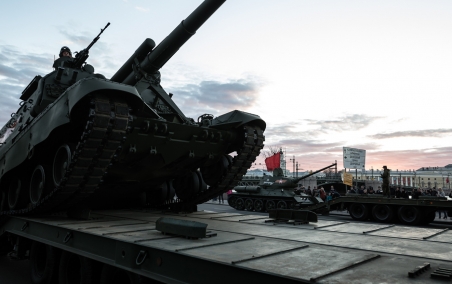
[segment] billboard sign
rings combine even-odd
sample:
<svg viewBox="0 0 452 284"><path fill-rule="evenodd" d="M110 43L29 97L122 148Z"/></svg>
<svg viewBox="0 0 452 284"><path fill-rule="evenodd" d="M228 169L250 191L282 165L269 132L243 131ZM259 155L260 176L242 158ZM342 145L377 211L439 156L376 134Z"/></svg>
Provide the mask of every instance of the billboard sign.
<svg viewBox="0 0 452 284"><path fill-rule="evenodd" d="M343 147L343 160L344 168L355 169L360 169L364 170L365 168L365 162L366 150L359 149L346 147Z"/></svg>

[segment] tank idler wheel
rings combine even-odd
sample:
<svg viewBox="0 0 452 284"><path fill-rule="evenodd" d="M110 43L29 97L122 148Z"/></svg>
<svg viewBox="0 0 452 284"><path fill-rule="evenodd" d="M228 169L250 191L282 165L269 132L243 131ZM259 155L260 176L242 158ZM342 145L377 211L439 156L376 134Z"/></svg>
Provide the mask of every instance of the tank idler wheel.
<svg viewBox="0 0 452 284"><path fill-rule="evenodd" d="M45 167L41 166L43 165L40 165L36 166L32 173L30 182L29 193L30 201L32 205L36 205L41 199L44 193L45 195L46 182L48 182L46 176L46 172Z"/></svg>
<svg viewBox="0 0 452 284"><path fill-rule="evenodd" d="M271 200L268 200L265 205L265 209L268 211L274 209L275 209L275 202Z"/></svg>
<svg viewBox="0 0 452 284"><path fill-rule="evenodd" d="M236 204L235 208L238 210L244 210L245 207L245 203L243 199L242 198L238 198L235 202L235 206Z"/></svg>
<svg viewBox="0 0 452 284"><path fill-rule="evenodd" d="M70 163L72 158L71 151L70 147L66 144L62 144L57 150L54 157L52 171L53 177L53 181L55 186L59 186L62 182Z"/></svg>
<svg viewBox="0 0 452 284"><path fill-rule="evenodd" d="M408 225L416 225L420 222L421 218L420 210L417 207L413 206L401 206L398 211L398 217L400 221Z"/></svg>
<svg viewBox="0 0 452 284"><path fill-rule="evenodd" d="M185 176L181 177L178 178L173 181L173 185L175 189L176 194L181 200L189 199L193 196L198 193L201 187L200 185L201 183L199 176L194 172L188 172Z"/></svg>
<svg viewBox="0 0 452 284"><path fill-rule="evenodd" d="M59 254L59 250L52 246L44 244L39 242L33 241L30 251L30 273L31 283L36 284L41 284L54 283L57 279L58 266Z"/></svg>
<svg viewBox="0 0 452 284"><path fill-rule="evenodd" d="M95 283L94 277L95 273L95 262L88 258L71 253L67 251L64 251L61 256L59 267L59 284L85 283Z"/></svg>
<svg viewBox="0 0 452 284"><path fill-rule="evenodd" d="M391 206L390 206L383 204L376 204L372 209L372 216L375 221L380 222L390 222L393 220L394 216L394 212Z"/></svg>
<svg viewBox="0 0 452 284"><path fill-rule="evenodd" d="M351 217L355 220L364 221L368 219L369 215L369 211L367 206L363 204L357 203L352 203L349 208L349 213Z"/></svg>
<svg viewBox="0 0 452 284"><path fill-rule="evenodd" d="M208 166L204 166L200 168L200 170L203 176L205 183L210 186L213 186L219 182L227 173L231 164L232 164L232 157L228 155L223 155L217 162L212 165Z"/></svg>
<svg viewBox="0 0 452 284"><path fill-rule="evenodd" d="M287 209L287 203L285 201L279 200L281 201L278 201L277 205L277 209Z"/></svg>
<svg viewBox="0 0 452 284"><path fill-rule="evenodd" d="M16 177L11 180L9 184L7 197L8 201L8 206L10 210L13 210L17 208L20 202L21 198L21 196L22 182L18 177Z"/></svg>
<svg viewBox="0 0 452 284"><path fill-rule="evenodd" d="M227 199L229 206L231 206L232 208L236 208L236 205L237 197L231 195L228 197L228 201Z"/></svg>
<svg viewBox="0 0 452 284"><path fill-rule="evenodd" d="M264 208L264 204L262 200L260 199L256 199L254 202L254 208L256 212L262 212Z"/></svg>

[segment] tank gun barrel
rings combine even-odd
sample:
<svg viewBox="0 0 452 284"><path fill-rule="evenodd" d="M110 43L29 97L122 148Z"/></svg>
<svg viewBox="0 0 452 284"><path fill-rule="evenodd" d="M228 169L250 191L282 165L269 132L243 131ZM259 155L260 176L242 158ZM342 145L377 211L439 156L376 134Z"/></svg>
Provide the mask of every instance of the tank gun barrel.
<svg viewBox="0 0 452 284"><path fill-rule="evenodd" d="M294 180L294 183L298 183L299 181L307 178L322 171L337 165L337 163L334 163L330 165L321 169L304 176L301 177Z"/></svg>
<svg viewBox="0 0 452 284"><path fill-rule="evenodd" d="M206 0L199 6L184 20L151 52L139 63L139 66L134 66L134 70L121 82L125 84L134 85L139 79L136 73L137 70L150 74L154 73L163 67L165 64L178 50L204 23L226 0Z"/></svg>

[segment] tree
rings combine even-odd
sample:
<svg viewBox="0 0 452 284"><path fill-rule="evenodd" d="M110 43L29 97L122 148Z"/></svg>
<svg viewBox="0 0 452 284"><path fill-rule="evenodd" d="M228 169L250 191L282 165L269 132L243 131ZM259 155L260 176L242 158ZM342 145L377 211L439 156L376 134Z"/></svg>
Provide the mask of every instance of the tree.
<svg viewBox="0 0 452 284"><path fill-rule="evenodd" d="M267 146L268 150L265 150L260 153L266 158L270 157L280 152L281 147L275 146Z"/></svg>

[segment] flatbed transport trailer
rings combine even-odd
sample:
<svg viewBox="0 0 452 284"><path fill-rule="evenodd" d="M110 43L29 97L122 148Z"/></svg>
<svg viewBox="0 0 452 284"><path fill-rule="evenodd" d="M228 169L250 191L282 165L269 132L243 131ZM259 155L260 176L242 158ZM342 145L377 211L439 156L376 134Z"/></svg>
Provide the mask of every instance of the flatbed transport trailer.
<svg viewBox="0 0 452 284"><path fill-rule="evenodd" d="M349 194L345 196L336 198L327 202L322 202L302 208L305 210L309 210L320 213L327 213L332 210L347 210L352 218L359 221L364 221L370 219L377 222L383 222L387 223L397 221L409 225L425 225L434 221L436 211L447 211L449 216L452 216L452 202L445 197L439 197L421 196L417 199L393 198L388 198L381 195L369 195Z"/></svg>
<svg viewBox="0 0 452 284"><path fill-rule="evenodd" d="M452 274L451 244L452 232L443 228L416 228L399 225L336 221L326 216L314 223L281 222L262 215L244 215L235 213L197 212L189 214L166 213L142 210L112 210L108 211L94 211L90 220L74 220L63 216L11 217L3 218L0 226L1 242L7 237L16 244L15 251L19 254L31 248L30 257L32 276L39 280L53 269L53 273L59 272L60 283L108 283L305 283L410 283L414 282L425 283L437 278L449 280ZM165 234L156 230L156 222L162 217L170 217L178 220L205 223L211 237L194 239Z"/></svg>

